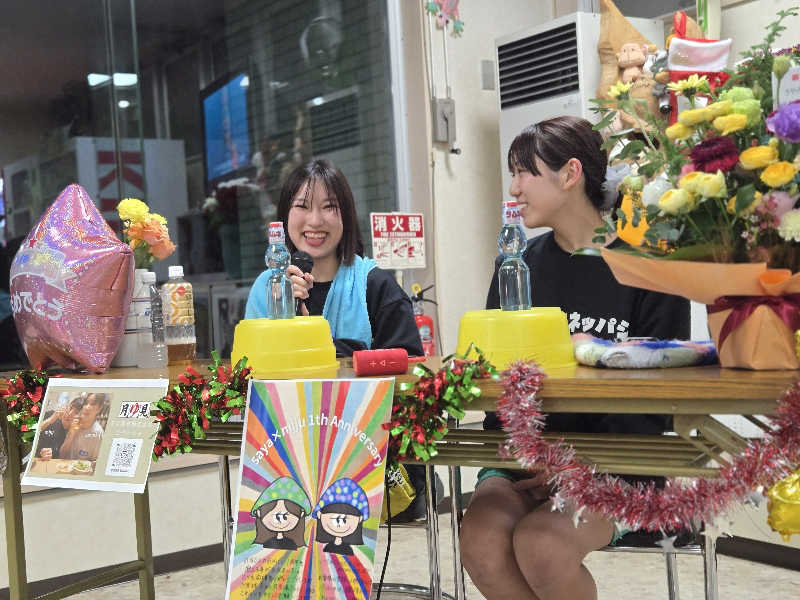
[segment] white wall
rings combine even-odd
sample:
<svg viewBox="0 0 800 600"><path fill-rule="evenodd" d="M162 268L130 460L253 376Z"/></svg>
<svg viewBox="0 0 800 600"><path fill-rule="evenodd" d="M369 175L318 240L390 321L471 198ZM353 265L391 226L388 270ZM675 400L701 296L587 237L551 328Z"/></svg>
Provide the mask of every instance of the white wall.
<svg viewBox="0 0 800 600"><path fill-rule="evenodd" d="M499 133L499 109L498 90L481 90L481 60L491 60L496 70L494 38L545 22L552 17L553 3L549 0L503 0L501 9L496 3L483 0L461 0L459 13L466 26L461 38L447 37L449 80L455 104L457 135L455 146L462 150L460 155L451 154L446 146L437 143L431 155L433 180L433 214L436 245L436 279L443 355L455 351L460 317L467 311L484 308L495 256L497 255L496 236L500 226L501 189ZM442 32L433 23L432 40L435 83L438 97L445 96Z"/></svg>
<svg viewBox="0 0 800 600"><path fill-rule="evenodd" d="M749 2L722 8L721 31L721 38L732 38L731 63L740 59L740 53L753 45L762 41L766 33L765 29L767 25L775 20L778 11L800 5L796 0L754 0ZM792 46L798 43L797 31L800 26L800 17L789 17L783 22L787 29L779 37L775 44L775 48Z"/></svg>

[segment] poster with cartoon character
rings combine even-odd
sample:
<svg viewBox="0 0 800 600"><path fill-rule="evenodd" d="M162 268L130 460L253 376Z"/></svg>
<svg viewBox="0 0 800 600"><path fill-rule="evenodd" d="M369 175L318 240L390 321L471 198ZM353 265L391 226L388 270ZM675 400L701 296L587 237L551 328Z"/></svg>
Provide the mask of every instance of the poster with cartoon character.
<svg viewBox="0 0 800 600"><path fill-rule="evenodd" d="M384 490L384 474L388 435L381 425L389 420L394 386L393 378L373 379L277 381L251 381L249 391L238 482L238 498L226 598L243 600L344 599L369 599L372 582L373 563Z"/></svg>

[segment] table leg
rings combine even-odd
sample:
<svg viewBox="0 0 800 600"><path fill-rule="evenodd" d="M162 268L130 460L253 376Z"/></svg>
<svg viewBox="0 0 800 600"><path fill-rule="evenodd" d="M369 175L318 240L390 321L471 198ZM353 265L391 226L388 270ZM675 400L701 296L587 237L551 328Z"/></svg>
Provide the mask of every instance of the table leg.
<svg viewBox="0 0 800 600"><path fill-rule="evenodd" d="M716 539L712 536L708 535L704 535L704 553L703 551L704 566L705 600L719 600L718 589L717 564L716 547Z"/></svg>
<svg viewBox="0 0 800 600"><path fill-rule="evenodd" d="M433 465L425 465L426 474L427 530L430 575L430 596L432 600L442 600L440 575L439 556L439 544L438 517L436 509L435 488L435 474Z"/></svg>
<svg viewBox="0 0 800 600"><path fill-rule="evenodd" d="M221 516L223 543L223 557L225 573L227 578L230 559L233 530L233 519L230 480L229 459L228 455L221 455L218 461L218 465L220 481L221 505Z"/></svg>
<svg viewBox="0 0 800 600"><path fill-rule="evenodd" d="M450 497L451 501L451 533L453 553L455 596L457 600L465 600L466 598L463 567L460 555L459 533L462 518L461 491L460 470L458 466L449 466L448 468Z"/></svg>
<svg viewBox="0 0 800 600"><path fill-rule="evenodd" d="M133 494L136 528L137 550L138 559L145 562L138 575L139 583L140 600L155 600L154 575L149 498L149 484L146 484L142 494Z"/></svg>
<svg viewBox="0 0 800 600"><path fill-rule="evenodd" d="M29 592L27 579L20 477L20 449L18 436L16 431L7 425L4 411L2 411L2 426L5 431L6 450L8 461L6 470L3 476L4 496L4 516L5 520L10 600L28 600Z"/></svg>

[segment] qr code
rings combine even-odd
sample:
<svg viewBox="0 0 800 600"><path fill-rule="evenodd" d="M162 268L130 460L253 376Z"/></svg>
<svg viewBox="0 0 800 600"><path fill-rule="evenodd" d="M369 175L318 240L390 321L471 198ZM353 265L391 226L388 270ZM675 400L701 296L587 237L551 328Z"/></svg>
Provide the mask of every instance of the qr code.
<svg viewBox="0 0 800 600"><path fill-rule="evenodd" d="M105 473L108 476L115 476L134 477L136 473L138 460L142 446L143 440L139 439L113 438L111 444L108 461Z"/></svg>

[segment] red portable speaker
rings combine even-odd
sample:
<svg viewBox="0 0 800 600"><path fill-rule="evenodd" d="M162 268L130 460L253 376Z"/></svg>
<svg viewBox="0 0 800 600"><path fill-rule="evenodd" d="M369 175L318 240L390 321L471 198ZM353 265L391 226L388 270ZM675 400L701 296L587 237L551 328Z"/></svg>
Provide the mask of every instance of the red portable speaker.
<svg viewBox="0 0 800 600"><path fill-rule="evenodd" d="M401 348L395 348L393 349L361 350L353 353L353 368L357 376L374 375L384 375L403 374L407 372L409 362L409 358L406 350Z"/></svg>

